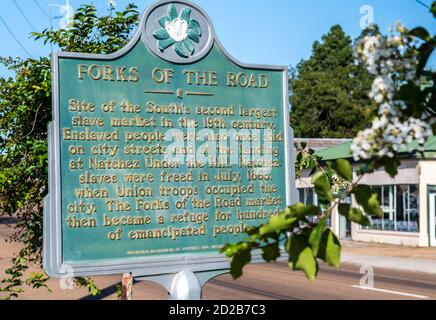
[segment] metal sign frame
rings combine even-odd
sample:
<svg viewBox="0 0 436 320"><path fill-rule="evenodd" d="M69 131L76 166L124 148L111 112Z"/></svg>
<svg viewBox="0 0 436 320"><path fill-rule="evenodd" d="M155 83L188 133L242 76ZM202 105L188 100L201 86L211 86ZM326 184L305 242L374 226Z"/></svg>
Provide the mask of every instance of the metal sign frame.
<svg viewBox="0 0 436 320"><path fill-rule="evenodd" d="M134 277L155 277L156 281L164 285L170 290L170 285L176 274L184 272L186 280L186 274L208 273L198 281L202 285L210 278L229 271L229 260L221 254L181 254L132 259L119 259L108 261L103 263L99 261L73 264L65 264L62 258L62 222L61 191L60 112L59 59L74 59L107 61L119 58L129 53L140 40L152 53L147 44L147 31L145 27L149 16L157 7L172 3L176 3L189 6L201 13L206 19L209 26L212 45L207 44L201 55L196 57L197 60L204 58L209 52L214 43L231 62L242 68L270 71L281 71L283 75L283 97L285 132L285 165L287 205L291 205L297 202L297 195L295 187L294 157L293 144L293 133L290 125L289 110L288 68L284 66L276 66L245 64L232 57L224 48L217 38L210 18L202 9L189 1L175 1L161 0L152 5L142 16L138 29L132 40L121 51L107 55L101 55L63 52L53 53L52 57L53 89L53 120L49 126L49 193L45 200L44 211L44 239L43 262L44 268L49 276L56 278L79 276L90 276L132 273ZM253 256L252 263L260 263L264 261L259 253ZM196 62L188 59L186 63ZM171 276L162 280L164 275Z"/></svg>

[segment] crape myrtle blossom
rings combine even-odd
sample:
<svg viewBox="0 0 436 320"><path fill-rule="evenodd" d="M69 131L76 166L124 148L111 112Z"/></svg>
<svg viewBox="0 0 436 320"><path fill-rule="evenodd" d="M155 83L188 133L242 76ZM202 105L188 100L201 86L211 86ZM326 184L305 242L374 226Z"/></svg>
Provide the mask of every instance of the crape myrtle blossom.
<svg viewBox="0 0 436 320"><path fill-rule="evenodd" d="M337 175L333 175L332 178L332 191L334 194L338 194L342 192L345 192L350 188L351 184L347 181L341 178Z"/></svg>
<svg viewBox="0 0 436 320"><path fill-rule="evenodd" d="M380 35L366 36L357 43L356 50L356 57L366 65L368 72L375 76L369 97L375 101L379 108L377 117L373 121L371 128L361 131L354 140L352 146L352 152L355 160L367 160L373 157L392 157L406 145L415 140L423 147L428 137L432 135L431 124L415 118L402 118L402 111L408 107L405 102L396 98L399 88L408 81L412 81L419 85L419 80L417 76L418 54L412 37L407 34L407 30L400 24L396 25L396 34L392 32L388 37Z"/></svg>

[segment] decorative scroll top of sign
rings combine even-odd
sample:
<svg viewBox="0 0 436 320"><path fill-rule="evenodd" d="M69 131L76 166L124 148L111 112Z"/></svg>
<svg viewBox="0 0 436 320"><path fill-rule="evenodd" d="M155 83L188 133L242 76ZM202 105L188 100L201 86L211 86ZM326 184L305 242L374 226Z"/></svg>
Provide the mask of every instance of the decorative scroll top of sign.
<svg viewBox="0 0 436 320"><path fill-rule="evenodd" d="M170 3L160 3L151 8L146 18L145 28L146 30L146 36L143 40L152 52L161 58L174 63L192 63L204 57L211 49L213 42L213 31L207 15L195 7L185 3L175 1Z"/></svg>

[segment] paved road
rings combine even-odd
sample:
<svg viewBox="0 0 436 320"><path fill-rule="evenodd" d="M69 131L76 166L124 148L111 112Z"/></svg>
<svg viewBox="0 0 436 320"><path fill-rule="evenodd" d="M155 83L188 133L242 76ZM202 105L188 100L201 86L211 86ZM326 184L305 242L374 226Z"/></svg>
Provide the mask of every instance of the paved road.
<svg viewBox="0 0 436 320"><path fill-rule="evenodd" d="M343 264L339 271L322 266L316 281L310 283L301 272L291 272L284 263L264 265L249 266L241 279L234 281L227 275L216 278L206 285L204 291L204 299L209 300L250 300L254 299L271 300L308 300L312 299L321 300L397 300L410 299L419 300L436 299L436 275L431 275L419 273L403 272L379 269L374 269L374 288L370 290L360 288L361 277L359 265ZM136 295L141 295L145 292L154 293L153 299L163 299L167 296L164 291L154 285L146 283L136 283L135 288Z"/></svg>
<svg viewBox="0 0 436 320"><path fill-rule="evenodd" d="M220 276L207 284L204 289L204 299L211 300L249 300L253 299L278 300L303 300L307 299L328 300L344 299L359 300L366 300L429 299L436 300L436 275L420 273L387 270L376 268L374 272L374 288L370 290L365 290L359 287L362 276L359 265L345 264L338 270L333 269L322 266L316 281L310 283L301 272L291 272L284 263L250 266L245 269L244 277L234 282L229 275ZM58 280L52 279L49 284L54 293L50 294L43 289L38 291L29 289L20 298L25 299L90 299L85 289L61 290ZM167 299L167 295L164 289L157 285L146 282L137 282L134 287L134 299L143 300ZM16 243L5 243L3 239L10 235L11 230L0 225L0 272L9 266L10 256L19 249ZM116 299L115 292L115 286L120 280L119 275L109 277L97 277L96 282L100 288L104 288L103 295L97 299Z"/></svg>
<svg viewBox="0 0 436 320"><path fill-rule="evenodd" d="M286 264L281 263L268 265L250 266L247 270L244 277L236 282L225 276L215 279L205 287L204 299L223 299L227 298L240 299L265 299L288 300L303 300L307 299L328 300L344 299L365 300L436 299L436 275L425 274L378 269L374 269L374 288L370 290L360 288L360 281L362 277L359 266L345 264L338 270L322 267L317 280L311 283L300 273L289 271Z"/></svg>

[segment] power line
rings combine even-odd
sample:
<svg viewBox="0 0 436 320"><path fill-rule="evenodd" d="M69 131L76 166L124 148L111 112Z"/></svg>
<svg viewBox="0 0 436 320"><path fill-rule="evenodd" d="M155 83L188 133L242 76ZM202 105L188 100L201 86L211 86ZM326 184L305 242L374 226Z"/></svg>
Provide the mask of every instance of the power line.
<svg viewBox="0 0 436 320"><path fill-rule="evenodd" d="M22 9L18 4L16 1L17 0L13 0L13 1L15 5L22 15L27 22L33 30L34 31L36 31L36 29L29 19L27 17Z"/></svg>
<svg viewBox="0 0 436 320"><path fill-rule="evenodd" d="M416 0L414 1L426 8L430 10L431 9L430 6L420 0Z"/></svg>
<svg viewBox="0 0 436 320"><path fill-rule="evenodd" d="M27 50L9 27L2 17L0 15L0 20L3 24L9 33L14 39L24 52L29 56L33 58L32 54Z"/></svg>
<svg viewBox="0 0 436 320"><path fill-rule="evenodd" d="M37 0L33 0L33 1L43 14L49 19L51 19L50 15L43 9Z"/></svg>

